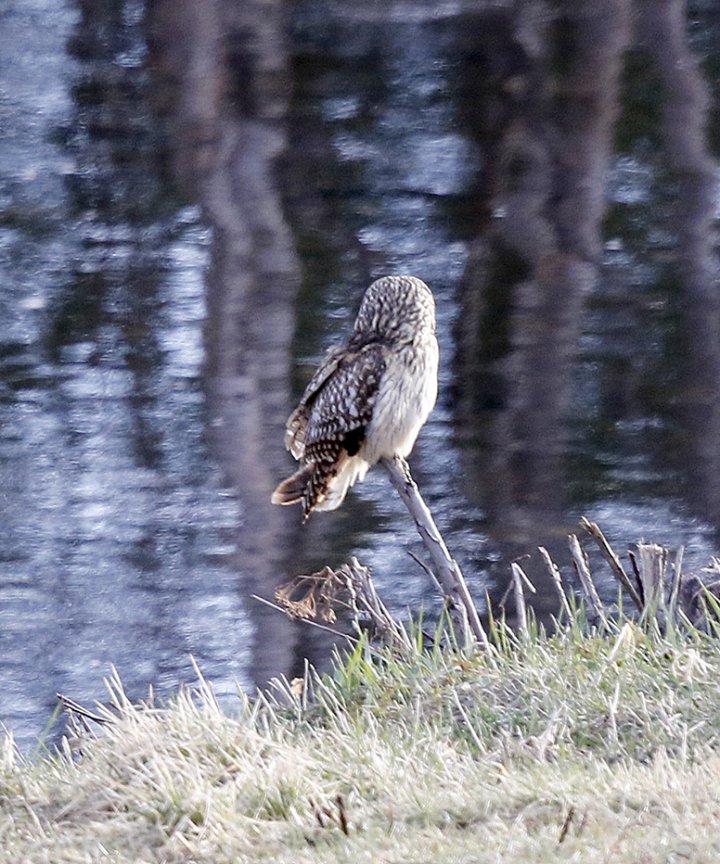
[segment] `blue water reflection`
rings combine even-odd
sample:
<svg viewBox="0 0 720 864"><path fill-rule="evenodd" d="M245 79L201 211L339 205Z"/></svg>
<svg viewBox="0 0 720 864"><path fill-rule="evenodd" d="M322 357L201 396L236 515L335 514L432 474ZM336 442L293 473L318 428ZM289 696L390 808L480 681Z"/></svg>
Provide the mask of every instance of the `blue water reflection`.
<svg viewBox="0 0 720 864"><path fill-rule="evenodd" d="M194 677L191 656L229 705L236 687L250 689L276 675L302 674L304 658L326 664L331 642L254 601L288 576L357 556L375 569L381 594L393 611L438 606L431 586L406 551L420 551L413 527L380 472L372 472L340 511L300 524L298 513L269 506L269 493L290 464L282 448L282 421L324 350L349 328L368 279L389 272L413 272L429 282L437 295L442 397L412 456L417 480L478 596L503 592L509 560L544 543L565 565L564 536L581 513L599 521L620 547L643 537L672 545L687 543L689 567L704 565L717 546L716 460L710 378L694 372L704 435L687 418L687 382L676 369L702 360L683 344L673 299L682 289L668 275L676 234L657 145L619 140L609 164L600 254L582 265L601 274L588 294L570 367L572 410L562 421L562 434L539 441L521 424L529 415L512 380L505 295L498 289L482 311L484 334L475 363L458 348L464 324L475 315L467 287L490 260L501 288L513 268L489 246L520 207L499 179L521 181L522 166L504 176L514 126L504 114L529 75L516 45L492 52L513 30L500 10L481 20L475 4L406 2L356 9L342 3L207 4L184 0L106 3L9 0L0 12L0 670L1 717L25 748L43 728L61 691L82 702L103 698L102 679L115 664L132 698L169 693ZM543 330L540 318L515 335L517 354ZM540 609L552 610L555 598L541 586Z"/></svg>

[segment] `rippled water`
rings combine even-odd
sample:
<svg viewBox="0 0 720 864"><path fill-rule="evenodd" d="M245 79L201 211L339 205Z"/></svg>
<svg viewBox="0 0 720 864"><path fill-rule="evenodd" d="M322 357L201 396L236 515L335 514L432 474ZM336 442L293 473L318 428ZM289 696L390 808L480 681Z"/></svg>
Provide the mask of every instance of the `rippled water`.
<svg viewBox="0 0 720 864"><path fill-rule="evenodd" d="M559 512L546 519L544 506L519 506L507 472L493 473L509 456L503 438L492 431L500 412L478 382L470 421L457 412L456 337L466 311L459 299L489 196L482 183L491 148L464 118L463 100L489 100L486 81L466 81L456 54L466 28L461 5L403 4L357 18L337 4L298 4L282 73L294 82L273 110L233 132L229 113L221 140L246 142L227 174L198 171L196 188L178 181L175 150L187 129L162 124L172 110L161 77L148 73L147 22L142 3L92 4L9 0L0 12L0 387L0 717L25 746L42 731L61 691L82 702L103 697L102 679L114 663L133 698L145 696L150 685L163 695L193 677L191 655L224 698L276 675L301 673L304 658L326 662L328 642L251 599L294 573L356 555L375 569L381 592L395 612L436 603L426 579L406 553L419 550L410 522L379 471L372 474L342 510L300 527L298 513L273 514L264 497L285 469L281 420L325 348L349 327L367 279L388 272L413 272L433 286L438 302L442 362L440 402L419 441L412 463L422 489L479 596L487 589L501 594L509 558L545 543L563 563L562 537L581 513L599 521L620 546L643 537L688 548L688 561L705 563L716 547L717 509L700 507L690 487L713 491L707 477L719 443L684 448L693 427L676 419L677 383L667 371L674 321L662 265L671 252L655 158L619 145L611 164L602 276L588 303L572 373L575 387L561 474L554 478ZM263 187L264 144L253 169L242 159L256 133L284 153L282 179ZM209 144L200 126L190 156ZM238 81L247 73L239 45Z"/></svg>

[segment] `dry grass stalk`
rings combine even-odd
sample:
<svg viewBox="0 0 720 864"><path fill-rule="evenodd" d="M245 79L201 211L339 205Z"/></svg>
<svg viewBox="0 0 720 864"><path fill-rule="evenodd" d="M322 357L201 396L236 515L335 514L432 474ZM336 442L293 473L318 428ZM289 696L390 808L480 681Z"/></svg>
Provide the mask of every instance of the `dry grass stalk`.
<svg viewBox="0 0 720 864"><path fill-rule="evenodd" d="M522 584L522 579L519 574L520 567L514 561L511 565L512 581L519 632L523 635L527 635L528 629L526 604Z"/></svg>
<svg viewBox="0 0 720 864"><path fill-rule="evenodd" d="M655 619L659 624L664 625L666 609L665 595L667 580L668 558L668 550L656 544L638 543L635 558L637 565L640 583L642 588L643 606L641 620Z"/></svg>
<svg viewBox="0 0 720 864"><path fill-rule="evenodd" d="M527 636L529 632L528 627L528 615L527 606L524 589L525 585L533 594L537 592L527 575L517 562L511 562L511 569L513 580L513 587L516 610L518 618L518 629L522 635Z"/></svg>
<svg viewBox="0 0 720 864"><path fill-rule="evenodd" d="M684 555L684 547L680 547L677 551L672 566L672 575L671 586L668 601L668 615L671 620L676 620L678 611L678 604L683 581L683 576L682 567Z"/></svg>
<svg viewBox="0 0 720 864"><path fill-rule="evenodd" d="M566 620L570 621L572 617L572 612L560 571L556 564L555 564L546 548L541 546L539 550L554 584L560 600L562 613L566 616Z"/></svg>
<svg viewBox="0 0 720 864"><path fill-rule="evenodd" d="M720 562L716 558L705 572L712 578L682 577L683 552L681 548L672 559L668 550L656 544L638 543L635 550L627 551L632 568L631 576L597 524L583 518L581 525L598 546L623 592L629 595L643 623L653 622L664 633L668 626L683 622L706 631L720 620ZM413 643L404 626L393 618L377 594L369 569L353 559L336 570L328 567L309 575L300 575L276 589L276 598L280 607L294 618L304 619L319 627L317 620L334 623L337 608L348 612L358 633L371 626L373 637L384 643L407 648ZM426 548L434 548L447 566L432 569L417 558L418 563L427 571L447 602L456 633L462 634L465 646L479 634L485 648L490 645L462 575L450 588L448 571L457 566L451 558L433 522L427 522L417 506L418 501L425 506L409 473L401 476L405 487L401 494L416 519L421 536L431 538ZM589 614L607 631L611 630L617 613L606 608L595 583L588 559L576 534L568 537L572 561ZM535 589L520 564L511 562L511 581L500 606L511 591L514 595L518 630L523 636L529 632L529 613L525 589L535 594ZM543 546L538 548L557 592L563 615L569 623L575 615L559 569ZM390 476L399 479L396 466Z"/></svg>
<svg viewBox="0 0 720 864"><path fill-rule="evenodd" d="M597 524L582 517L579 523L597 543L601 553L609 563L622 588L628 593L639 612L643 612L643 603L640 594L625 571L619 559Z"/></svg>
<svg viewBox="0 0 720 864"><path fill-rule="evenodd" d="M569 535L568 540L573 564L583 590L591 614L602 623L604 628L608 630L608 622L603 604L600 598L593 580L588 561L584 551L580 545L577 535Z"/></svg>

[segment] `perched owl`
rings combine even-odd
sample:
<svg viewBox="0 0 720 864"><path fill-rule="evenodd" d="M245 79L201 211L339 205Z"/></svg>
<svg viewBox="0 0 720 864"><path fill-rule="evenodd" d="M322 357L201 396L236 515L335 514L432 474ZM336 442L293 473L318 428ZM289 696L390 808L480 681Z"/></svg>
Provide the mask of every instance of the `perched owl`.
<svg viewBox="0 0 720 864"><path fill-rule="evenodd" d="M435 332L435 307L433 295L425 283L413 276L391 276L376 280L365 292L350 338L345 346L331 349L308 385L297 407L287 420L285 446L303 466L278 486L272 496L272 503L284 505L302 502L305 518L314 510L333 510L342 503L349 487L364 477L368 469L383 457L408 456L436 401L439 352Z"/></svg>

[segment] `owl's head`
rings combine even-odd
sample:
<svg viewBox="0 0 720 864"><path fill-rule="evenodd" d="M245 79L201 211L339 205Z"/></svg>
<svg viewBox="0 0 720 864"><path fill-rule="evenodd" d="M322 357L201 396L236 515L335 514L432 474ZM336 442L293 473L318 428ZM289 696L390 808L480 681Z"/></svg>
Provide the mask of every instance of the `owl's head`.
<svg viewBox="0 0 720 864"><path fill-rule="evenodd" d="M387 276L379 279L372 283L365 293L354 326L354 336L377 337L387 342L401 344L413 342L417 337L435 333L435 303L431 290L421 279L411 276Z"/></svg>

